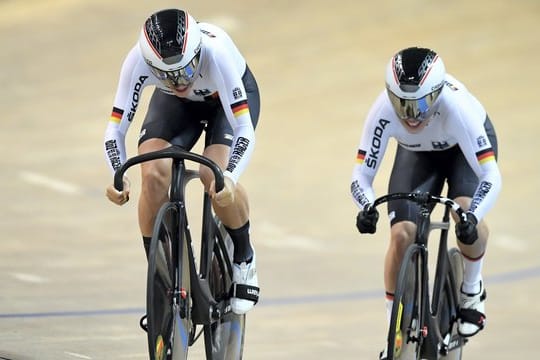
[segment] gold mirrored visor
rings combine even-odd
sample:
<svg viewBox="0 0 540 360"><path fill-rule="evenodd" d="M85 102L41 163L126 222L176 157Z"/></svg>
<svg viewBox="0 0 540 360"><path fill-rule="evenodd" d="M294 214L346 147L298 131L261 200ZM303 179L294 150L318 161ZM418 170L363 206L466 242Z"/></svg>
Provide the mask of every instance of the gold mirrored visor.
<svg viewBox="0 0 540 360"><path fill-rule="evenodd" d="M152 72L164 85L170 88L175 88L183 86L187 86L193 83L197 69L199 64L200 56L200 52L198 52L196 56L184 67L180 69L172 71L164 71L153 66L149 64Z"/></svg>
<svg viewBox="0 0 540 360"><path fill-rule="evenodd" d="M425 120L428 112L442 91L442 85L440 88L429 94L419 99L403 99L394 94L391 90L387 88L387 93L395 111L400 119L404 120L407 119L415 119L421 121Z"/></svg>

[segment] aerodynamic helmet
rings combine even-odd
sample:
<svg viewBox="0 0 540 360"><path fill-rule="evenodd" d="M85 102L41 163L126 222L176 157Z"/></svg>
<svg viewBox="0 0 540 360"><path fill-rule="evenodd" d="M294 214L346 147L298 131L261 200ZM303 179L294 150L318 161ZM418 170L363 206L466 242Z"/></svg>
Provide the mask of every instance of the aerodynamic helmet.
<svg viewBox="0 0 540 360"><path fill-rule="evenodd" d="M143 56L147 64L151 67L153 74L157 77L166 85L170 87L187 86L194 81L200 58L201 41L202 37L200 27L193 17L184 11L175 9L168 9L156 12L147 19L142 27L139 39L139 45Z"/></svg>
<svg viewBox="0 0 540 360"><path fill-rule="evenodd" d="M391 58L386 69L386 87L388 96L397 115L402 119L409 119L424 120L428 117L428 113L442 91L446 72L444 64L441 58L431 49L415 47L410 47L400 51Z"/></svg>

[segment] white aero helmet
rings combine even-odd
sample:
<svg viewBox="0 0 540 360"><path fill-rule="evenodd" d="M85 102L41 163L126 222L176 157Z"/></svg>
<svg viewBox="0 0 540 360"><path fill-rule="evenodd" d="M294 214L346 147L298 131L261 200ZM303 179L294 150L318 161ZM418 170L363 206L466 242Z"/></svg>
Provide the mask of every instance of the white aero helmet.
<svg viewBox="0 0 540 360"><path fill-rule="evenodd" d="M388 96L396 113L400 119L415 119L421 121L428 118L433 105L442 91L446 72L444 64L441 58L432 49L414 47L410 47L400 51L391 58L386 69L386 87Z"/></svg>
<svg viewBox="0 0 540 360"><path fill-rule="evenodd" d="M194 81L200 59L201 39L201 30L194 18L185 11L176 9L160 10L152 15L144 22L139 39L139 45L143 56L146 62L151 68L154 75L169 87L187 86Z"/></svg>

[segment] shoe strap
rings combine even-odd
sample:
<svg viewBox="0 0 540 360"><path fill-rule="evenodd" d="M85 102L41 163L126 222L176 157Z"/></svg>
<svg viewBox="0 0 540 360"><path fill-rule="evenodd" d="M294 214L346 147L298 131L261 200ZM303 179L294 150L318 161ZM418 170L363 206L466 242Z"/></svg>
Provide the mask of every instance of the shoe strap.
<svg viewBox="0 0 540 360"><path fill-rule="evenodd" d="M479 331L483 329L485 324L486 318L485 314L481 312L474 309L460 309L458 318L462 320L461 321L475 325L479 327Z"/></svg>
<svg viewBox="0 0 540 360"><path fill-rule="evenodd" d="M241 284L233 283L230 290L230 296L238 299L242 299L251 301L256 304L259 299L259 287L254 286L245 284Z"/></svg>

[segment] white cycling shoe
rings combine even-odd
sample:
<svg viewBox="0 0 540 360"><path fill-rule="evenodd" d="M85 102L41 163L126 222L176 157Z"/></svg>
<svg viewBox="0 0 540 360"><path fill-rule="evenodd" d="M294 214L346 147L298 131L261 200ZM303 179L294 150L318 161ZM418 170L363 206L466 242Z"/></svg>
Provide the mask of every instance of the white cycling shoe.
<svg viewBox="0 0 540 360"><path fill-rule="evenodd" d="M483 281L480 281L480 291L476 294L468 294L460 290L460 295L461 299L458 329L459 334L464 337L469 337L475 335L484 328L486 320L485 309L486 292L484 288Z"/></svg>
<svg viewBox="0 0 540 360"><path fill-rule="evenodd" d="M253 257L250 263L244 262L240 264L233 263L233 284L231 290L231 306L234 313L241 315L251 310L258 301L259 295L258 278L256 268L256 257L254 252Z"/></svg>

